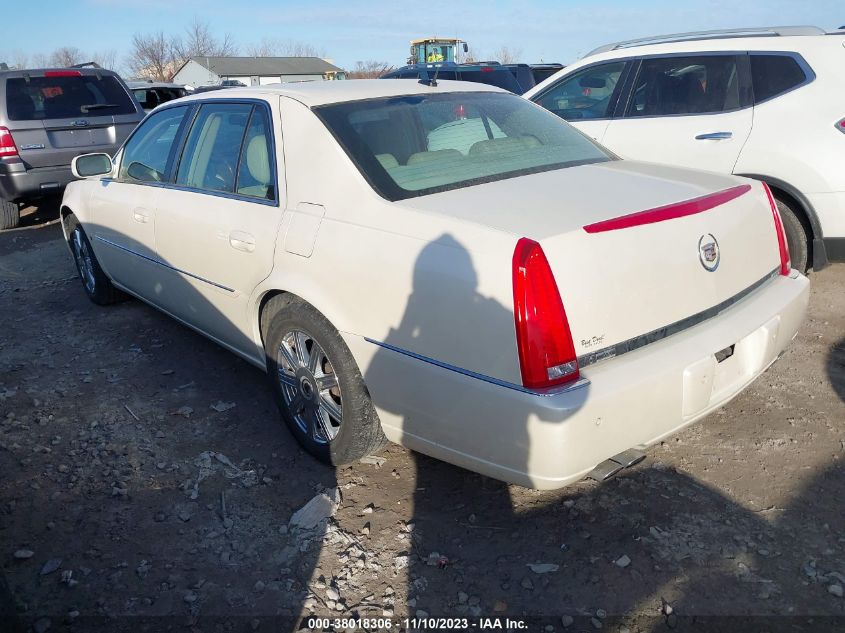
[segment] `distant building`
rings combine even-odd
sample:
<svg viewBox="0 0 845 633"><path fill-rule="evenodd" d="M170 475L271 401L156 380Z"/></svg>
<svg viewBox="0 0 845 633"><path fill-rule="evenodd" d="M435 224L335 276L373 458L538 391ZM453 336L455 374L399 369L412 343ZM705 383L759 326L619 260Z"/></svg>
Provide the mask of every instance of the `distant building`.
<svg viewBox="0 0 845 633"><path fill-rule="evenodd" d="M315 81L345 78L343 70L318 57L219 57L197 56L189 59L177 70L172 79L174 83L195 87L220 84L224 81L239 81L248 86L285 82L304 81Z"/></svg>

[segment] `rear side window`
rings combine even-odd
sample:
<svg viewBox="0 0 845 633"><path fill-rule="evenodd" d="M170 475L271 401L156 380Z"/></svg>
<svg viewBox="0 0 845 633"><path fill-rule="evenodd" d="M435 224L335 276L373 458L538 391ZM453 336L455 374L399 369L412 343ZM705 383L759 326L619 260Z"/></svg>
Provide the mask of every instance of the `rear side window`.
<svg viewBox="0 0 845 633"><path fill-rule="evenodd" d="M626 62L611 62L588 67L564 78L536 99L537 103L562 118L575 121L579 120L611 117L617 99L617 90Z"/></svg>
<svg viewBox="0 0 845 633"><path fill-rule="evenodd" d="M202 105L189 134L176 177L176 184L199 189L234 193L237 176L240 152L252 108L250 104L219 103Z"/></svg>
<svg viewBox="0 0 845 633"><path fill-rule="evenodd" d="M772 98L790 90L803 83L807 79L806 74L794 57L786 55L766 54L752 54L750 57L751 71L755 102L759 103Z"/></svg>
<svg viewBox="0 0 845 633"><path fill-rule="evenodd" d="M162 110L151 115L143 122L125 145L118 179L130 182L163 182L168 172L168 164L171 158L171 152L180 126L188 109L185 105Z"/></svg>
<svg viewBox="0 0 845 633"><path fill-rule="evenodd" d="M632 117L707 114L737 110L740 106L740 94L736 55L703 55L698 56L643 59L625 116Z"/></svg>
<svg viewBox="0 0 845 633"><path fill-rule="evenodd" d="M256 107L253 111L243 144L243 151L239 165L236 190L237 194L268 200L275 200L273 167L271 156L270 129L265 108Z"/></svg>
<svg viewBox="0 0 845 633"><path fill-rule="evenodd" d="M94 75L55 76L22 78L15 77L6 79L6 101L7 115L10 120L59 119L93 116L108 116L136 113L134 102L116 77L109 75L103 75L99 78Z"/></svg>

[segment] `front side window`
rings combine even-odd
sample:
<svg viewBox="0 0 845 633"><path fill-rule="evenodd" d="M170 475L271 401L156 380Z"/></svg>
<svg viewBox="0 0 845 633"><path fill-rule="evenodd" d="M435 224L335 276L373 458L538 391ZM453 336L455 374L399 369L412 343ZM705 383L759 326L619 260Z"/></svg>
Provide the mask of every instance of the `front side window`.
<svg viewBox="0 0 845 633"><path fill-rule="evenodd" d="M146 119L127 142L124 148L118 179L129 182L163 182L166 178L173 145L188 108L187 106L178 106L157 112Z"/></svg>
<svg viewBox="0 0 845 633"><path fill-rule="evenodd" d="M362 173L381 195L390 200L397 200L545 171L610 160L610 156L592 141L558 118L524 99L511 94L480 92L446 92L441 94L383 98L321 106L314 110L344 148Z"/></svg>
<svg viewBox="0 0 845 633"><path fill-rule="evenodd" d="M794 57L786 55L768 54L751 54L750 59L751 71L755 102L759 103L788 91L803 83L807 78L804 71Z"/></svg>
<svg viewBox="0 0 845 633"><path fill-rule="evenodd" d="M624 60L589 67L576 72L562 80L535 100L540 105L564 119L573 121L606 118L612 116L615 105L617 90L625 65Z"/></svg>
<svg viewBox="0 0 845 633"><path fill-rule="evenodd" d="M239 157L243 140L252 109L251 104L209 103L202 105L189 133L176 176L176 184L198 189L234 193L237 178Z"/></svg>
<svg viewBox="0 0 845 633"><path fill-rule="evenodd" d="M699 56L659 58L646 58L642 62L625 115L627 117L639 117L719 113L738 109L740 105L740 94L736 55L703 55Z"/></svg>

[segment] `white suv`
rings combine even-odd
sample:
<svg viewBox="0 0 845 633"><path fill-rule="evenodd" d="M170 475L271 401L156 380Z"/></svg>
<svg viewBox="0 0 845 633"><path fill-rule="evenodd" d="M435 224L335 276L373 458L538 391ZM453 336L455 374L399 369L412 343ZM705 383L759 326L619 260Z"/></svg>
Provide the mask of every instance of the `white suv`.
<svg viewBox="0 0 845 633"><path fill-rule="evenodd" d="M677 34L611 44L598 48L528 92L525 97L554 112L623 157L748 176L767 182L776 197L786 229L793 266L804 271L809 265L818 270L829 261L845 260L845 46L845 30L827 32L815 27L780 27Z"/></svg>

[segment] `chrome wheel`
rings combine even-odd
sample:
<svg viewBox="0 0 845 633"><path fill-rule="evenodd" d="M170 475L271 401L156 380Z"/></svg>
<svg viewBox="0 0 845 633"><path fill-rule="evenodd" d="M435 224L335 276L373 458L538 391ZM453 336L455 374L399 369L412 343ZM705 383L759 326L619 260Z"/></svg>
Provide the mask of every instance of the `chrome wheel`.
<svg viewBox="0 0 845 633"><path fill-rule="evenodd" d="M278 378L285 403L299 429L317 443L328 444L338 435L342 421L342 398L339 384L330 360L322 348L312 336L302 330L292 330L283 336L277 351Z"/></svg>
<svg viewBox="0 0 845 633"><path fill-rule="evenodd" d="M96 280L95 280L92 256L86 240L84 240L80 230L76 229L73 233L72 244L72 248L79 271L81 279L86 289L90 294L94 293Z"/></svg>

